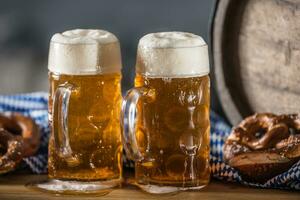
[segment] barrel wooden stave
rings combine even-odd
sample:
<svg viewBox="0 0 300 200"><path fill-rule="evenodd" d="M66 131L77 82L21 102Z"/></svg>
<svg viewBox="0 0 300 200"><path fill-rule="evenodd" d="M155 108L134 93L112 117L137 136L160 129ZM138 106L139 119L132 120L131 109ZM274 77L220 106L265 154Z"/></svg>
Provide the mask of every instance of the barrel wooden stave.
<svg viewBox="0 0 300 200"><path fill-rule="evenodd" d="M212 25L212 48L215 78L219 95L224 111L232 124L236 124L245 117L256 112L291 113L300 113L300 107L298 102L300 102L300 1L296 0L249 0L245 1L231 0L220 0L217 5L214 18Z"/></svg>

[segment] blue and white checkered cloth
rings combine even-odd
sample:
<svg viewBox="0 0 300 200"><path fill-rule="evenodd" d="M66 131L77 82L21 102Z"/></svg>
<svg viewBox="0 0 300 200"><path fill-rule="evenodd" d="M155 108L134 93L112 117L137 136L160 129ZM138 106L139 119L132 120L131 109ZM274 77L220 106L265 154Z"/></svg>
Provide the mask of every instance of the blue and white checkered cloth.
<svg viewBox="0 0 300 200"><path fill-rule="evenodd" d="M25 167L30 168L33 173L41 174L42 173L47 173L48 146L49 134L50 133L48 123L48 94L43 92L39 92L35 93L24 94L14 95L0 95L0 113L11 112L18 112L24 114L25 116L29 116L33 118L40 128L41 136L41 140L40 147L37 154L34 156L23 159Z"/></svg>
<svg viewBox="0 0 300 200"><path fill-rule="evenodd" d="M235 182L250 186L264 188L275 188L295 190L300 190L300 160L287 171L269 180L263 184L252 183L243 180L237 170L224 163L223 158L222 149L226 138L231 131L231 127L219 116L213 112L211 112L211 139L210 143L211 147L211 159L210 163L213 177L224 181ZM48 94L43 92L39 92L37 93L10 95L0 95L0 112L19 112L25 115L33 118L40 127L42 136L41 139L41 145L37 154L31 157L25 158L23 164L33 172L39 174L47 172L48 141L49 139L48 114L47 106L48 100ZM125 163L125 166L129 166L129 164ZM129 161L125 159L125 162Z"/></svg>

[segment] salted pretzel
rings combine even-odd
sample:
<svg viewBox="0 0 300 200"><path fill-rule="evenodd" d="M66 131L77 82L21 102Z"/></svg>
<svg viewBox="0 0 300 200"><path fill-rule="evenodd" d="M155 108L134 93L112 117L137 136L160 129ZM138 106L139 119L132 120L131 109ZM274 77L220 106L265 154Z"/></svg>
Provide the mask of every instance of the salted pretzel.
<svg viewBox="0 0 300 200"><path fill-rule="evenodd" d="M264 182L277 175L285 171L293 165L297 161L300 159L300 120L299 115L295 114L289 115L276 115L268 113L263 113L261 114L256 114L245 119L236 127L232 129L231 133L227 139L224 146L224 160L230 165L240 171L244 179L257 182Z"/></svg>
<svg viewBox="0 0 300 200"><path fill-rule="evenodd" d="M34 155L39 148L40 138L39 129L35 122L30 118L17 113L13 113L9 115L0 115L0 173L5 173L14 169L21 161L24 157L28 157Z"/></svg>

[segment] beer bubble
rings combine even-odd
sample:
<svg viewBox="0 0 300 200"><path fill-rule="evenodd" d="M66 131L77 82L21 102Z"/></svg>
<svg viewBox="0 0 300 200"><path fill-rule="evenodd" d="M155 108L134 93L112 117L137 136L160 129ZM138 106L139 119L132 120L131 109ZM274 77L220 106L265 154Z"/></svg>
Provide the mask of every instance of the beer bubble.
<svg viewBox="0 0 300 200"><path fill-rule="evenodd" d="M106 164L104 162L106 159L106 154L105 150L101 149L99 149L91 153L89 161L90 167L93 169L104 167L102 166Z"/></svg>
<svg viewBox="0 0 300 200"><path fill-rule="evenodd" d="M172 82L172 78L168 77L162 77L162 80L166 83L171 83Z"/></svg>

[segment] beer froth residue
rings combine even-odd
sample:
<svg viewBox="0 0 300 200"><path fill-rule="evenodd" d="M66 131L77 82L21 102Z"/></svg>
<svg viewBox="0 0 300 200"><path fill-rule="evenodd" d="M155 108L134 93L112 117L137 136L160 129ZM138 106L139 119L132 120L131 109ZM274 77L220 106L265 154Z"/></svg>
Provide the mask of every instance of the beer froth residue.
<svg viewBox="0 0 300 200"><path fill-rule="evenodd" d="M208 48L204 40L199 36L191 33L181 32L161 32L159 33L151 33L146 35L139 41L137 57L136 71L147 76L160 77L185 77L202 76L207 75L209 71Z"/></svg>

